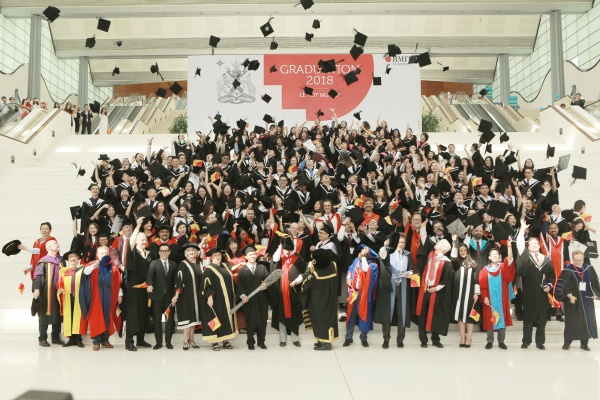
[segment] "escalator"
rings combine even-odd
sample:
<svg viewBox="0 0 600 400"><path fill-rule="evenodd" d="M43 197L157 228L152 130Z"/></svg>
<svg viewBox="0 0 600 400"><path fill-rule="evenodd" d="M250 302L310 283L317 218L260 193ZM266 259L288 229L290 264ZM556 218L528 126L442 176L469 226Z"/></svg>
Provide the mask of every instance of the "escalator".
<svg viewBox="0 0 600 400"><path fill-rule="evenodd" d="M461 117L467 120L471 119L471 117L468 112L464 109L462 104L456 104L456 103L452 105L455 106L459 113L460 113Z"/></svg>
<svg viewBox="0 0 600 400"><path fill-rule="evenodd" d="M495 105L489 104L485 104L481 105L474 105L483 110L491 117L493 122L499 127L501 132L516 132L516 130L511 124L497 109Z"/></svg>

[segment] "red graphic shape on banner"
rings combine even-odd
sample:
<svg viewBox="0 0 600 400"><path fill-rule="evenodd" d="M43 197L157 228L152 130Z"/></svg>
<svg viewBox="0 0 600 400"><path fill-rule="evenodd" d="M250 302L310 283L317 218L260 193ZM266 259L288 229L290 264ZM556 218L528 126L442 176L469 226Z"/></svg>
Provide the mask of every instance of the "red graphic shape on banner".
<svg viewBox="0 0 600 400"><path fill-rule="evenodd" d="M326 120L332 119L330 108L334 108L337 116L343 116L357 110L371 88L374 68L373 56L369 54L363 54L356 62L347 54L306 54L302 55L264 55L264 65L277 67L277 72L270 73L268 69L264 68L264 85L281 85L283 109L304 109L306 113L306 120L316 119L319 108L324 114L321 119ZM332 59L336 60L336 71L331 73L321 73L318 64L320 60L326 61ZM358 76L359 80L351 85L346 85L343 76L359 68L361 72ZM334 99L327 95L331 88L339 92L339 96ZM304 93L303 87L309 87L314 89L313 95L309 96Z"/></svg>

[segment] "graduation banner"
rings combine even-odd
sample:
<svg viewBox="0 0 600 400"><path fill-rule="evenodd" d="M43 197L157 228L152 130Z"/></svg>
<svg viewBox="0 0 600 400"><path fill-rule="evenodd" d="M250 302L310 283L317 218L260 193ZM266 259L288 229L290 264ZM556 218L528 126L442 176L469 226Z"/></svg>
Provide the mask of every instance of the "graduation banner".
<svg viewBox="0 0 600 400"><path fill-rule="evenodd" d="M204 111L190 113L188 123L189 131L200 131L207 133L212 129L208 116L219 112L227 125L235 127L237 119L249 119L249 124L264 126L261 120L266 113L276 121L284 120L286 126L291 128L296 122L313 121L319 114L322 121L332 120L330 108L334 109L340 121L345 120L349 126L354 119L353 114L359 112L374 128L379 111L382 119L404 132L408 123L417 132L421 117L421 80L419 64L409 64L409 53L392 57L376 54L363 54L355 62L349 54L268 54L264 55L239 55L189 56L188 61L188 109ZM321 72L325 61L330 61L330 73ZM374 78L381 78L381 85L374 85ZM197 68L201 68L201 76L196 75ZM305 88L312 89L312 94L307 94ZM356 80L348 86L347 81Z"/></svg>

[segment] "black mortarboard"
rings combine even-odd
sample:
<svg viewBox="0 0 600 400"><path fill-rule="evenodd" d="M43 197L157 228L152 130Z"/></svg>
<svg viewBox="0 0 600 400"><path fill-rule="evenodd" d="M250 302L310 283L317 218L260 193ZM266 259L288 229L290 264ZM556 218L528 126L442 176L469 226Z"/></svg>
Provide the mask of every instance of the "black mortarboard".
<svg viewBox="0 0 600 400"><path fill-rule="evenodd" d="M485 153L492 153L492 145L491 143L487 143L486 146Z"/></svg>
<svg viewBox="0 0 600 400"><path fill-rule="evenodd" d="M303 89L305 94L311 96L312 96L314 91L313 88L309 87L304 87Z"/></svg>
<svg viewBox="0 0 600 400"><path fill-rule="evenodd" d="M482 143L488 143L492 141L496 135L493 132L489 131L485 131L480 137L479 142Z"/></svg>
<svg viewBox="0 0 600 400"><path fill-rule="evenodd" d="M207 225L208 233L209 235L214 236L215 236L223 232L223 226L217 221Z"/></svg>
<svg viewBox="0 0 600 400"><path fill-rule="evenodd" d="M311 42L313 37L314 37L314 34L306 32L305 35L305 40Z"/></svg>
<svg viewBox="0 0 600 400"><path fill-rule="evenodd" d="M572 178L577 179L581 179L585 180L587 176L587 169L583 167L575 166L574 164L573 169Z"/></svg>
<svg viewBox="0 0 600 400"><path fill-rule="evenodd" d="M409 56L409 59L408 64L414 64L418 63L418 55L411 55L413 56Z"/></svg>
<svg viewBox="0 0 600 400"><path fill-rule="evenodd" d="M158 97L165 98L166 94L167 94L167 90L159 87L156 91L156 94Z"/></svg>
<svg viewBox="0 0 600 400"><path fill-rule="evenodd" d="M254 129L253 130L254 133L260 134L265 133L265 128L261 127L262 126L255 125Z"/></svg>
<svg viewBox="0 0 600 400"><path fill-rule="evenodd" d="M368 37L364 34L359 32L355 29L354 28L355 34L354 39L354 43L357 45L364 47L366 43Z"/></svg>
<svg viewBox="0 0 600 400"><path fill-rule="evenodd" d="M549 143L547 146L546 157L547 159L553 157L554 157L555 153L555 147L551 147Z"/></svg>
<svg viewBox="0 0 600 400"><path fill-rule="evenodd" d="M320 27L320 21L318 19L314 19L312 24L312 28L315 29L319 29Z"/></svg>
<svg viewBox="0 0 600 400"><path fill-rule="evenodd" d="M134 212L134 213L136 220L141 217L145 218L149 218L153 215L151 210L150 209L147 205L144 205L144 206Z"/></svg>
<svg viewBox="0 0 600 400"><path fill-rule="evenodd" d="M13 240L5 244L2 249L2 253L8 256L19 254L21 250L17 247L22 244L21 241L17 240Z"/></svg>
<svg viewBox="0 0 600 400"><path fill-rule="evenodd" d="M360 47L356 45L355 45L351 48L350 53L352 57L355 61L364 53L364 50Z"/></svg>
<svg viewBox="0 0 600 400"><path fill-rule="evenodd" d="M451 187L450 183L445 179L442 179L438 184L439 189L443 192L450 192L451 188Z"/></svg>
<svg viewBox="0 0 600 400"><path fill-rule="evenodd" d="M482 119L481 119L478 127L478 131L484 133L492 130L493 125L492 122Z"/></svg>
<svg viewBox="0 0 600 400"><path fill-rule="evenodd" d="M263 118L263 122L264 121L267 123L275 123L275 121L272 116L268 115L270 114L265 114Z"/></svg>
<svg viewBox="0 0 600 400"><path fill-rule="evenodd" d="M500 143L508 142L510 139L507 133L505 132L501 134L500 139Z"/></svg>
<svg viewBox="0 0 600 400"><path fill-rule="evenodd" d="M353 114L354 118L355 118L360 121L361 119L361 115L360 115L362 111L359 111Z"/></svg>
<svg viewBox="0 0 600 400"><path fill-rule="evenodd" d="M487 95L487 93L488 93L486 89L482 89L479 93L482 97Z"/></svg>
<svg viewBox="0 0 600 400"><path fill-rule="evenodd" d="M268 94L264 94L261 98L264 102L268 103L270 102L272 98Z"/></svg>
<svg viewBox="0 0 600 400"><path fill-rule="evenodd" d="M110 20L102 19L104 18L99 18L98 20L97 29L106 32L108 32L110 28L111 22Z"/></svg>
<svg viewBox="0 0 600 400"><path fill-rule="evenodd" d="M320 60L318 64L320 68L320 72L325 73L334 72L336 69L336 64L335 59L332 59L328 60L324 60L326 61Z"/></svg>
<svg viewBox="0 0 600 400"><path fill-rule="evenodd" d="M490 216L501 219L503 220L506 216L507 213L509 209L509 204L498 200L493 200L489 203L487 212Z"/></svg>
<svg viewBox="0 0 600 400"><path fill-rule="evenodd" d="M246 127L246 121L242 119L241 119L236 122L236 126L240 129L245 129Z"/></svg>
<svg viewBox="0 0 600 400"><path fill-rule="evenodd" d="M116 65L112 72L112 76L120 74L120 68L117 66Z"/></svg>
<svg viewBox="0 0 600 400"><path fill-rule="evenodd" d="M343 76L344 79L347 85L350 85L358 81L358 78L356 72L352 71L347 74Z"/></svg>
<svg viewBox="0 0 600 400"><path fill-rule="evenodd" d="M562 171L566 169L568 167L570 158L570 154L565 155L561 156L559 158L557 173Z"/></svg>
<svg viewBox="0 0 600 400"><path fill-rule="evenodd" d="M96 43L95 36L94 34L94 36L86 39L85 43L85 47L90 48L90 49L94 47Z"/></svg>
<svg viewBox="0 0 600 400"><path fill-rule="evenodd" d="M262 204L266 209L270 209L273 208L273 203L271 199L269 197L265 196L262 196L258 198L258 201L262 203Z"/></svg>
<svg viewBox="0 0 600 400"><path fill-rule="evenodd" d="M277 125L279 125L277 126L283 129L284 128L284 124L285 124L284 120L280 120Z"/></svg>
<svg viewBox="0 0 600 400"><path fill-rule="evenodd" d="M508 165L507 166L517 162L517 160L514 152L509 152L511 153L504 157L504 164Z"/></svg>
<svg viewBox="0 0 600 400"><path fill-rule="evenodd" d="M134 223L134 220L131 218L124 218L122 222L122 227L135 224Z"/></svg>
<svg viewBox="0 0 600 400"><path fill-rule="evenodd" d="M443 72L445 72L451 69L450 68L449 66L444 66L443 68Z"/></svg>
<svg viewBox="0 0 600 400"><path fill-rule="evenodd" d="M270 17L268 21L264 25L260 26L260 29L264 37L266 37L274 32L272 25L271 26L270 22L273 18L274 17Z"/></svg>
<svg viewBox="0 0 600 400"><path fill-rule="evenodd" d="M389 64L385 66L387 67L386 68L385 73L388 74L389 74L389 73L391 70L391 68Z"/></svg>
<svg viewBox="0 0 600 400"><path fill-rule="evenodd" d="M498 180L495 185L494 192L495 192L503 194L506 188L506 184L503 180ZM501 163L498 163L495 170L494 171L495 176L501 177L498 174L498 167L501 165L505 165ZM508 172L508 167L504 166L506 168L506 172Z"/></svg>
<svg viewBox="0 0 600 400"><path fill-rule="evenodd" d="M445 151L447 150L447 146L443 145L439 145L438 148L439 146L440 151Z"/></svg>
<svg viewBox="0 0 600 400"><path fill-rule="evenodd" d="M494 238L494 241L498 242L499 241L508 239L509 238L511 229L507 222L501 221L499 221L492 224L492 234Z"/></svg>
<svg viewBox="0 0 600 400"><path fill-rule="evenodd" d="M294 250L294 244L291 238L292 237L286 236L281 239L281 245L283 250L285 250L289 251Z"/></svg>
<svg viewBox="0 0 600 400"><path fill-rule="evenodd" d="M77 177L82 176L84 176L86 172L87 171L80 166L77 173Z"/></svg>
<svg viewBox="0 0 600 400"><path fill-rule="evenodd" d="M328 95L332 98L336 98L339 94L338 92L333 89L331 89L328 93Z"/></svg>
<svg viewBox="0 0 600 400"><path fill-rule="evenodd" d="M220 121L222 117L220 113L218 111L217 114L212 118L215 120L216 120Z"/></svg>
<svg viewBox="0 0 600 400"><path fill-rule="evenodd" d="M109 161L110 159L107 154L100 154L98 160L103 161Z"/></svg>
<svg viewBox="0 0 600 400"><path fill-rule="evenodd" d="M98 113L100 112L100 108L101 104L97 101L92 102L94 103L90 103L90 110L94 113Z"/></svg>
<svg viewBox="0 0 600 400"><path fill-rule="evenodd" d="M299 4L301 4L304 9L305 10L309 9L314 5L314 1L312 0L301 0Z"/></svg>
<svg viewBox="0 0 600 400"><path fill-rule="evenodd" d="M196 68L195 76L201 76L201 68L199 67Z"/></svg>
<svg viewBox="0 0 600 400"><path fill-rule="evenodd" d="M359 207L355 207L345 213L350 218L352 222L355 226L357 228L361 225L364 220L363 209Z"/></svg>
<svg viewBox="0 0 600 400"><path fill-rule="evenodd" d="M318 119L319 117L320 119L320 117L325 115L320 108L316 113Z"/></svg>
<svg viewBox="0 0 600 400"><path fill-rule="evenodd" d="M223 251L218 247L214 247L206 252L206 256L211 257L213 255L217 253L221 253ZM197 248L197 243L196 246Z"/></svg>
<svg viewBox="0 0 600 400"><path fill-rule="evenodd" d="M243 61L242 65L244 68L248 68L248 67L250 63L250 59L248 58L246 58L244 62Z"/></svg>
<svg viewBox="0 0 600 400"><path fill-rule="evenodd" d="M375 77L374 75L373 80L373 85L378 86L382 85L382 78L380 77Z"/></svg>
<svg viewBox="0 0 600 400"><path fill-rule="evenodd" d="M176 95L178 95L183 89L183 87L176 82L172 84L169 89Z"/></svg>
<svg viewBox="0 0 600 400"><path fill-rule="evenodd" d="M508 165L503 162L497 162L495 166L494 173L494 177L500 179L502 179L509 171ZM501 182L499 181L498 180L497 185ZM503 188L501 192L505 192ZM498 186L497 189L499 189ZM501 190L496 190L499 191Z"/></svg>
<svg viewBox="0 0 600 400"><path fill-rule="evenodd" d="M390 57L394 57L397 55L402 54L401 50L398 45L393 44L389 44L388 47L388 53Z"/></svg>
<svg viewBox="0 0 600 400"><path fill-rule="evenodd" d="M218 37L211 35L209 39L209 45L214 48L216 48L221 39Z"/></svg>
<svg viewBox="0 0 600 400"><path fill-rule="evenodd" d="M255 71L260 67L260 62L257 60L251 60L248 66L248 70Z"/></svg>
<svg viewBox="0 0 600 400"><path fill-rule="evenodd" d="M43 15L50 21L48 22L54 22L60 15L60 11L57 7L49 6L43 11Z"/></svg>
<svg viewBox="0 0 600 400"><path fill-rule="evenodd" d="M276 50L278 48L278 44L273 38L273 40L270 44L270 50ZM272 71L270 72L275 72L273 71Z"/></svg>
<svg viewBox="0 0 600 400"><path fill-rule="evenodd" d="M81 218L81 206L77 205L79 206L74 206L70 207L70 213L73 220L80 218Z"/></svg>
<svg viewBox="0 0 600 400"><path fill-rule="evenodd" d="M393 219L397 222L402 222L403 220L403 208L399 206L390 214L390 215L392 219Z"/></svg>
<svg viewBox="0 0 600 400"><path fill-rule="evenodd" d="M482 223L478 213L473 213L472 215L468 216L465 220L465 225L467 226L476 227L481 225Z"/></svg>
<svg viewBox="0 0 600 400"><path fill-rule="evenodd" d="M272 67L271 65L269 72L270 70L270 74L271 73L277 72L277 69L275 65L273 65Z"/></svg>
<svg viewBox="0 0 600 400"><path fill-rule="evenodd" d="M420 67L422 67L427 66L431 64L431 60L430 57L429 52L425 52L418 55L418 62Z"/></svg>

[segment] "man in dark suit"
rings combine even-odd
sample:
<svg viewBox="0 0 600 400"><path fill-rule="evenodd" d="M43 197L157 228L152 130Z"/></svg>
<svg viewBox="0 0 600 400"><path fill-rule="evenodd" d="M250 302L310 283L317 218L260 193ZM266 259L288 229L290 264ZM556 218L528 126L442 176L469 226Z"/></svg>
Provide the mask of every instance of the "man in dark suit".
<svg viewBox="0 0 600 400"><path fill-rule="evenodd" d="M585 100L581 98L581 94L579 93L577 93L573 99L571 103L571 106L578 106L582 108L584 108Z"/></svg>
<svg viewBox="0 0 600 400"><path fill-rule="evenodd" d="M92 134L91 129L93 116L93 112L90 109L88 104L86 104L85 106L84 104L84 109L81 113L81 134L84 135L87 129L88 134Z"/></svg>
<svg viewBox="0 0 600 400"><path fill-rule="evenodd" d="M156 343L153 349L156 350L162 348L162 315L164 311L171 307L171 300L174 295L174 282L177 266L174 262L169 259L170 253L170 248L168 244L164 243L159 246L159 258L151 262L148 271L147 280L149 296L152 302L152 309L154 321L154 331ZM165 341L167 349L173 349L171 340L174 330L174 314L167 318L165 326Z"/></svg>

